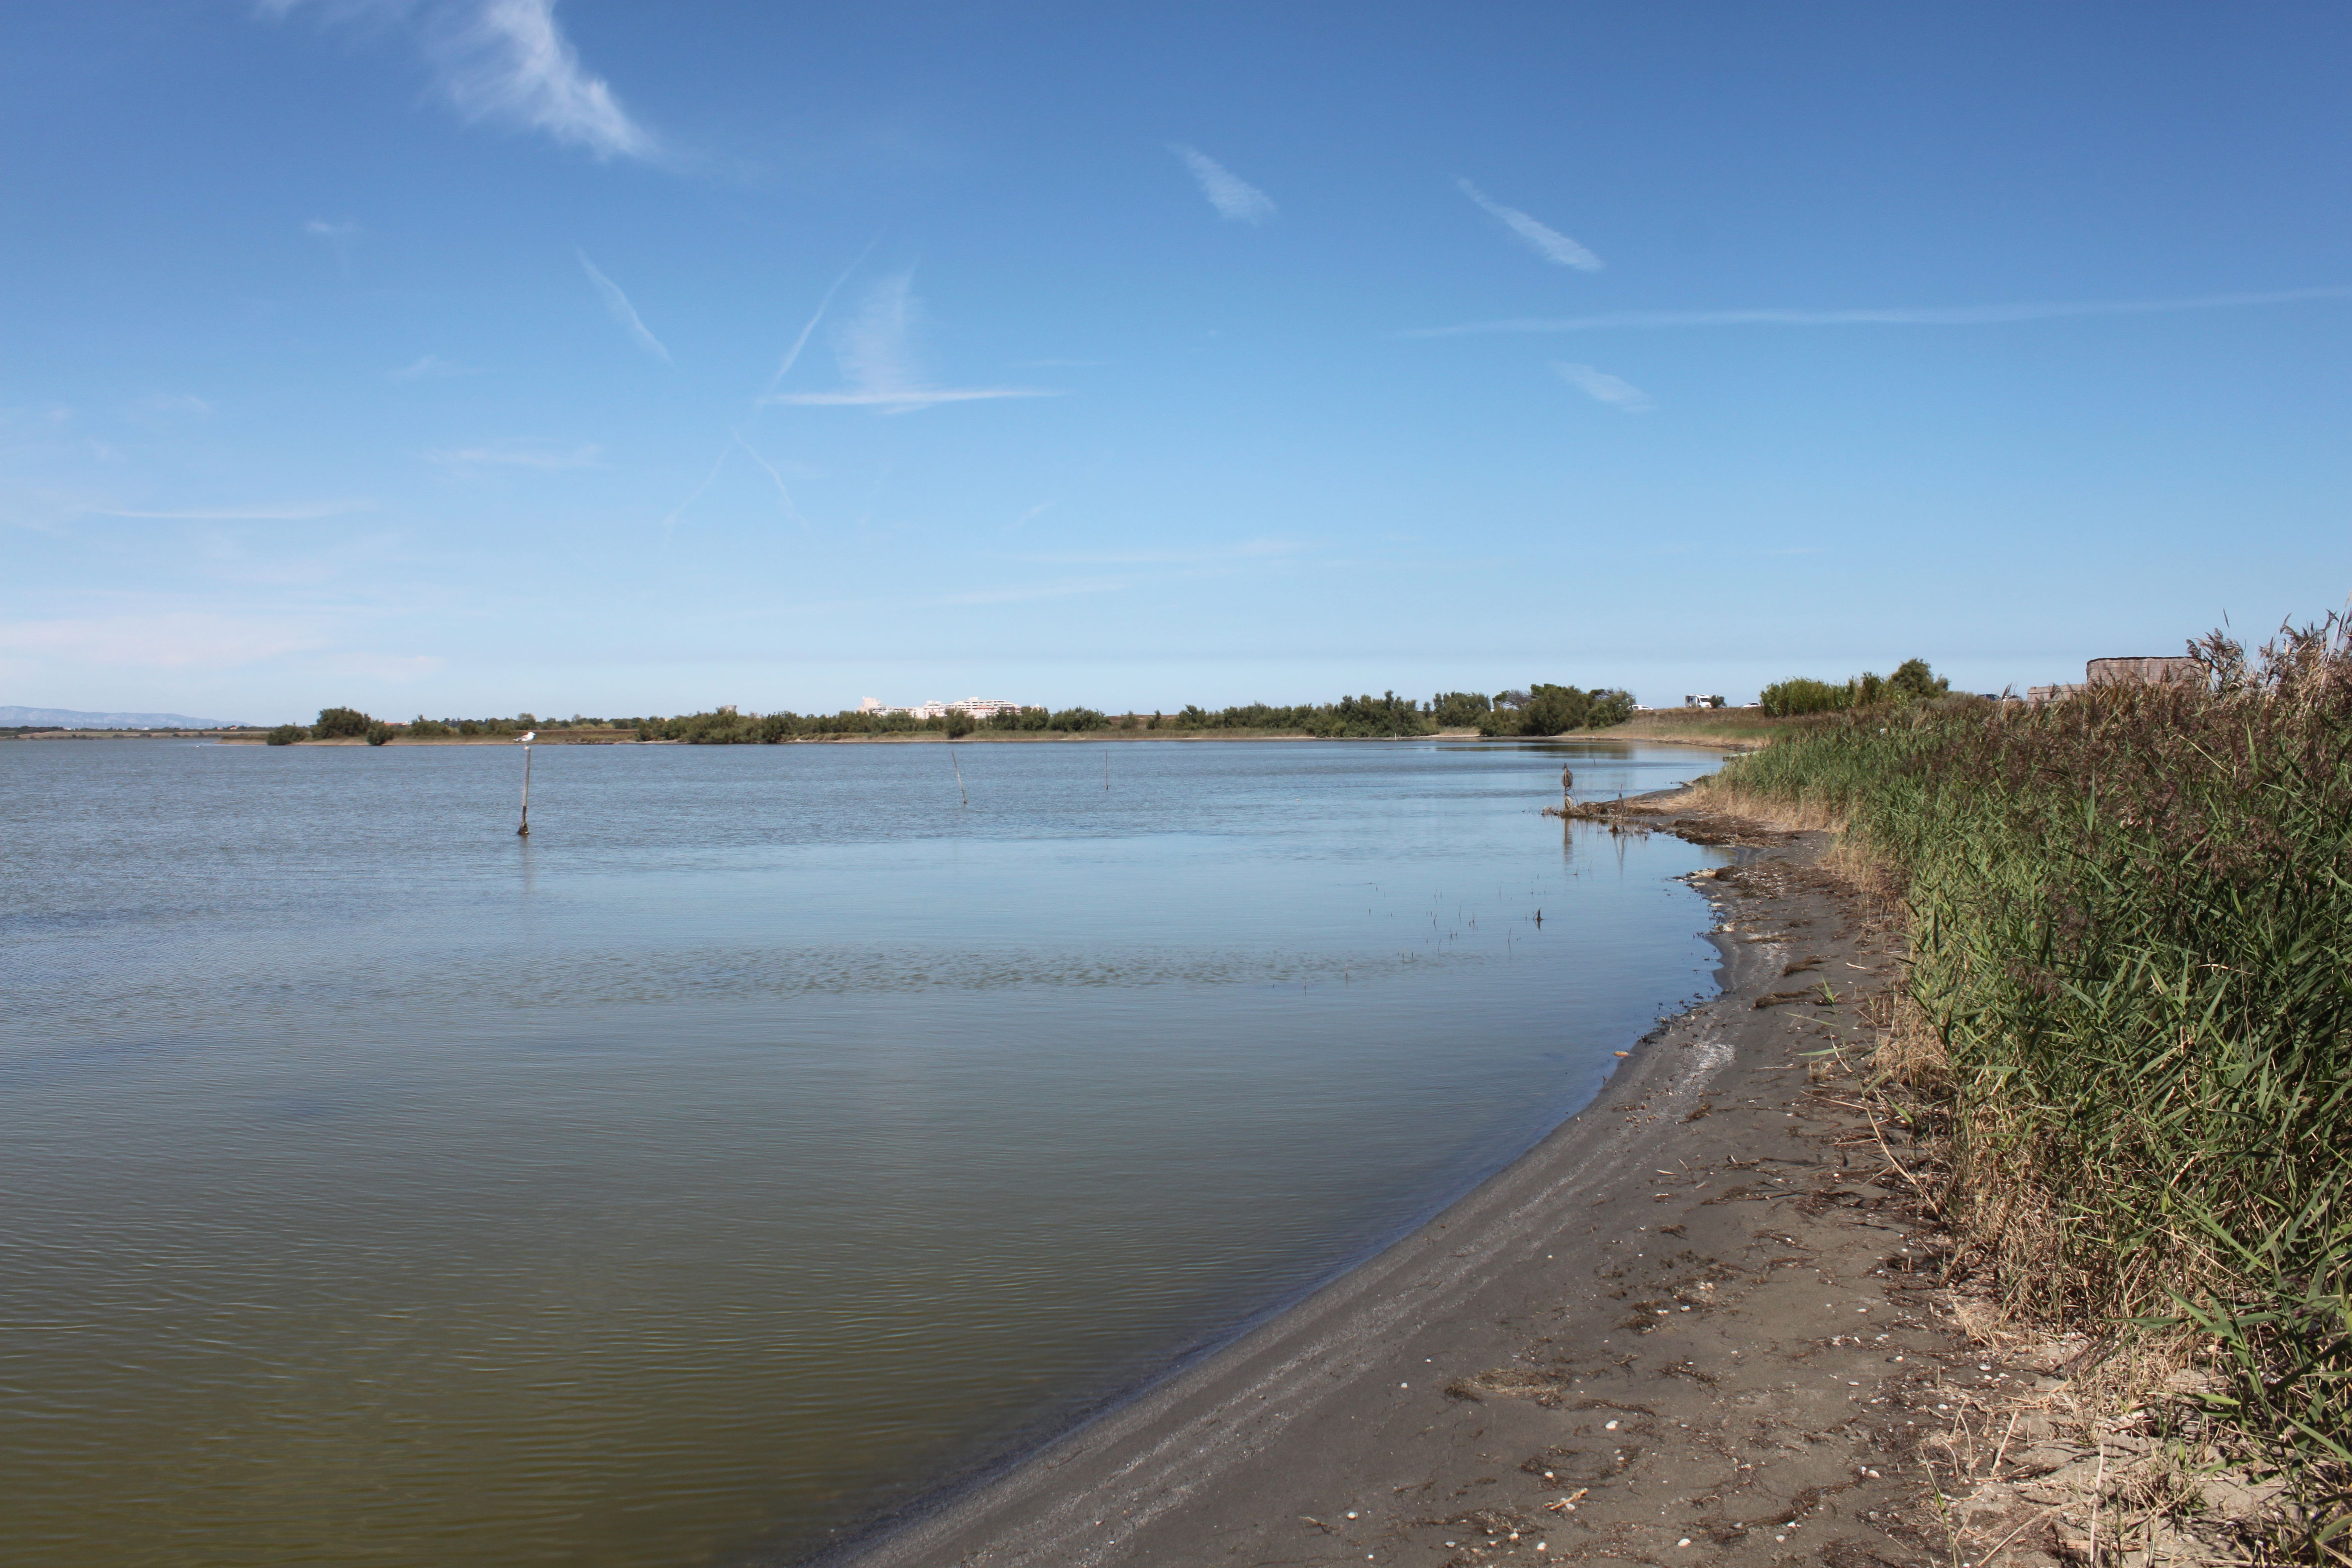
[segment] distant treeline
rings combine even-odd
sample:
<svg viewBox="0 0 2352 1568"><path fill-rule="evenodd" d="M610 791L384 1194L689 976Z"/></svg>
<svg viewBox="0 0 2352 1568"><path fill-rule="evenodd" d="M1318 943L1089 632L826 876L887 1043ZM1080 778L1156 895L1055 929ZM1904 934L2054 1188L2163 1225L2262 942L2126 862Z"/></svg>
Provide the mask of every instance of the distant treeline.
<svg viewBox="0 0 2352 1568"><path fill-rule="evenodd" d="M1622 723L1633 711L1633 699L1624 691L1538 683L1526 689L1507 689L1492 696L1465 692L1439 693L1424 703L1393 694L1349 696L1334 702L1289 706L1251 704L1210 710L1191 704L1175 713L1111 715L1090 708L1018 707L981 721L953 710L942 717L918 719L905 712L746 713L732 706L672 717L539 719L530 714L479 719L417 717L404 723L382 721L352 707L325 708L313 725L281 725L268 733L270 745L352 738L378 746L405 738L510 737L539 728L634 730L640 740L706 744L752 744L879 734L932 732L954 738L980 731L1078 734L1101 731L1182 732L1225 731L1295 733L1321 738L1366 738L1427 735L1442 730L1475 729L1486 737L1545 736Z"/></svg>
<svg viewBox="0 0 2352 1568"><path fill-rule="evenodd" d="M1527 690L1507 690L1492 698L1475 693L1440 693L1425 703L1393 694L1350 696L1328 703L1286 706L1250 704L1211 710L1191 704L1177 712L1108 714L1085 707L1054 711L1039 706L1006 710L982 721L954 710L940 718L917 719L908 714L846 711L830 715L744 714L730 707L707 712L638 721L639 738L707 744L758 743L868 734L936 732L953 738L982 731L1083 733L1099 731L1181 732L1228 731L1300 733L1318 738L1366 738L1427 735L1443 729L1474 728L1490 737L1545 735L1621 723L1633 713L1633 699L1622 691L1538 684Z"/></svg>
<svg viewBox="0 0 2352 1568"><path fill-rule="evenodd" d="M540 719L526 711L513 717L428 719L421 714L406 722L382 721L352 707L323 708L313 725L283 724L269 731L266 738L270 745L286 745L311 740L363 739L372 745L382 745L401 738L442 739L452 737L512 737L541 727L634 729L645 721L635 718L608 720L574 715L571 720Z"/></svg>
<svg viewBox="0 0 2352 1568"><path fill-rule="evenodd" d="M1889 678L1866 672L1838 684L1807 678L1793 678L1767 686L1760 694L1760 705L1768 717L1784 717L1842 711L1892 701L1921 700L1948 694L1949 679L1935 676L1927 660L1914 658L1902 663Z"/></svg>

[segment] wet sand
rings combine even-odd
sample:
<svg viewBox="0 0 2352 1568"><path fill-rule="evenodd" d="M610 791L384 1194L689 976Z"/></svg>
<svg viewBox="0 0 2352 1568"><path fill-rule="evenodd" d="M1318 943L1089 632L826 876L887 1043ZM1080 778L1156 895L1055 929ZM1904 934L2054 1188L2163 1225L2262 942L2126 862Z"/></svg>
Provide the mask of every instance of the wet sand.
<svg viewBox="0 0 2352 1568"><path fill-rule="evenodd" d="M1634 1048L1600 1097L1524 1157L1428 1224L1292 1310L986 1483L831 1557L864 1568L984 1565L1642 1563L1925 1564L1946 1550L1915 1449L1960 1386L1989 1379L1914 1275L1910 1196L1861 1111L1840 1104L1845 1075L1814 1055L1839 1039L1864 1047L1896 969L1888 941L1815 865L1825 837L1741 832L1736 867L1693 879L1718 910L1724 995L1664 1023Z"/></svg>

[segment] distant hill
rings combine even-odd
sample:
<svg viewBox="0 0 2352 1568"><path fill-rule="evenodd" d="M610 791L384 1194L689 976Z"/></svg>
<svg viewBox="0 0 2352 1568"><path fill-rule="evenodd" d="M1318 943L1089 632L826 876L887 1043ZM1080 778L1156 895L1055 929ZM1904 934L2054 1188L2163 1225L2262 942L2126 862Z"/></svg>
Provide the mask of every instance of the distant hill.
<svg viewBox="0 0 2352 1568"><path fill-rule="evenodd" d="M172 713L99 712L9 706L0 706L0 727L37 725L75 729L202 729L221 728L236 721L194 718Z"/></svg>

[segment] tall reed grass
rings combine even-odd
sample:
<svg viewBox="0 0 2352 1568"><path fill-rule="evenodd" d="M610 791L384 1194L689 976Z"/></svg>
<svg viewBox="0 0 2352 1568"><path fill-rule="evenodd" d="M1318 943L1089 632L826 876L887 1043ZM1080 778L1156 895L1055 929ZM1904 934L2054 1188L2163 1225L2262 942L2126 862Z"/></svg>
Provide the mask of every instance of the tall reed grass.
<svg viewBox="0 0 2352 1568"><path fill-rule="evenodd" d="M1723 770L1721 788L1843 824L1846 839L1882 863L1907 901L1914 952L1908 988L1944 1043L1942 1081L1925 1086L1952 1131L1953 1178L1946 1206L1979 1244L2011 1304L2050 1318L2147 1331L2166 1323L2203 1335L2221 1387L2206 1403L2288 1482L2310 1521L2304 1551L2336 1557L2352 1539L2352 644L2333 616L2249 655L2219 633L2195 647L2211 679L2204 686L2104 686L2041 708L1958 700L1860 712L1779 741Z"/></svg>

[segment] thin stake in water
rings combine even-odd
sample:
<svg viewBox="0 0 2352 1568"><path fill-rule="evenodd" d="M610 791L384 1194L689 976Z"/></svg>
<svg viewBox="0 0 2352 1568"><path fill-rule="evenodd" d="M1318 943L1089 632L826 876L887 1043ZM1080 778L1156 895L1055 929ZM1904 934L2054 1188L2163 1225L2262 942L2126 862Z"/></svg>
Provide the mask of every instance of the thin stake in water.
<svg viewBox="0 0 2352 1568"><path fill-rule="evenodd" d="M531 744L535 739L535 731L527 731L518 738L525 752L525 772L521 795L521 813L517 836L527 838L530 834L528 816L531 759Z"/></svg>
<svg viewBox="0 0 2352 1568"><path fill-rule="evenodd" d="M960 763L957 760L955 745L950 744L951 764L954 768L956 780L958 784L961 802L963 808L968 808L968 795L961 773Z"/></svg>

